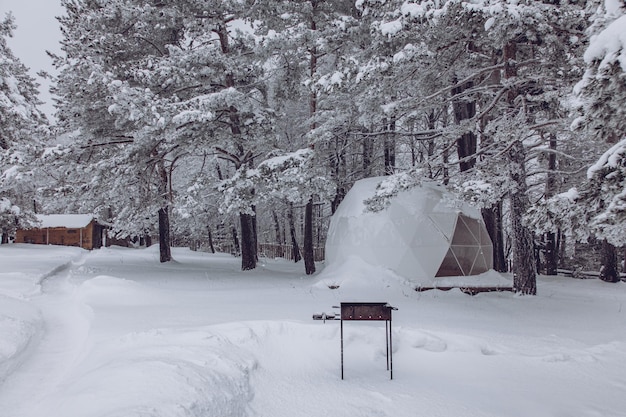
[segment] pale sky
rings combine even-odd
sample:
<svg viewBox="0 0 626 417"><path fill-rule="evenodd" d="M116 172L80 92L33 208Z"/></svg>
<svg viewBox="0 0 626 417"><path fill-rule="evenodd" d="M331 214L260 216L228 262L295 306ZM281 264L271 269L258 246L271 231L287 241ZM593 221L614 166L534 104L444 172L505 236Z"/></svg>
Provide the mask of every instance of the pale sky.
<svg viewBox="0 0 626 417"><path fill-rule="evenodd" d="M40 83L40 99L46 102L41 108L53 122L52 115L54 111L52 101L48 91L49 83L36 76L37 72L41 70L53 73L51 60L46 53L46 49L55 53L60 53L59 41L61 37L58 21L54 18L65 13L60 4L60 0L0 0L0 18L4 19L7 12L11 11L15 17L17 28L12 39L8 39L9 46L13 52L30 70L31 75Z"/></svg>

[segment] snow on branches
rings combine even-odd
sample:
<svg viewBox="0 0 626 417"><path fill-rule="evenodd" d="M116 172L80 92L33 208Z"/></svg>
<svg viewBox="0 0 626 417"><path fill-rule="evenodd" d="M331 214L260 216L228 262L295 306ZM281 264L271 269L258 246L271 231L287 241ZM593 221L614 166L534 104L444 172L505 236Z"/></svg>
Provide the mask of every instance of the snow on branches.
<svg viewBox="0 0 626 417"><path fill-rule="evenodd" d="M321 170L316 169L317 155L313 149L305 148L291 153L270 157L262 162L254 169L243 165L232 177L221 182L217 187L223 197L224 204L221 211L226 212L244 213L254 215L253 207L261 202L274 199L285 200L291 203L305 203L306 197L315 194L328 199L334 195L335 189L333 182L326 177Z"/></svg>
<svg viewBox="0 0 626 417"><path fill-rule="evenodd" d="M626 229L624 225L626 221L626 137L605 152L594 165L589 168L587 174L590 183L588 197L594 208L594 215L590 221L590 225L600 237L607 239L612 245L619 246L626 244Z"/></svg>

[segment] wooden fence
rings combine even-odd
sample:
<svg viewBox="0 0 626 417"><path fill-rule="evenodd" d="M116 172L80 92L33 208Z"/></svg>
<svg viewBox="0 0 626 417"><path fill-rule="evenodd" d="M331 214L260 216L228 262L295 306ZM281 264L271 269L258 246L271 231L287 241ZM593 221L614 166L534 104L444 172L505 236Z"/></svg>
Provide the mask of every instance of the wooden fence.
<svg viewBox="0 0 626 417"><path fill-rule="evenodd" d="M283 245L264 243L258 245L258 256L272 259L281 258L294 261L293 245ZM240 256L240 254L236 253L234 245L230 243L215 244L216 251L224 253L230 253L236 256ZM314 259L317 263L325 260L325 255L324 248L316 248L314 250ZM300 248L301 252L302 248Z"/></svg>
<svg viewBox="0 0 626 417"><path fill-rule="evenodd" d="M278 258L283 258L289 260L294 260L293 245L283 245L263 243L259 244L258 253L260 257L264 257L273 259ZM314 248L314 261L319 262L324 261L325 257L324 248ZM299 249L302 251L302 248Z"/></svg>

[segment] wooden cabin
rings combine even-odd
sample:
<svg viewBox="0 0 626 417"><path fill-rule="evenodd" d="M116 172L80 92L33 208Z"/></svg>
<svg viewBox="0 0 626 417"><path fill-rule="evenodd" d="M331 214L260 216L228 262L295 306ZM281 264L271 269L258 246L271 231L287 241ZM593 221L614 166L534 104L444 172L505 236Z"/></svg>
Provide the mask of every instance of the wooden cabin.
<svg viewBox="0 0 626 417"><path fill-rule="evenodd" d="M75 214L70 214L58 215L36 215L40 223L38 227L27 229L17 229L16 234L15 243L24 243L53 245L74 246L80 247L89 250L102 247L105 240L105 234L106 226L99 224L93 215Z"/></svg>

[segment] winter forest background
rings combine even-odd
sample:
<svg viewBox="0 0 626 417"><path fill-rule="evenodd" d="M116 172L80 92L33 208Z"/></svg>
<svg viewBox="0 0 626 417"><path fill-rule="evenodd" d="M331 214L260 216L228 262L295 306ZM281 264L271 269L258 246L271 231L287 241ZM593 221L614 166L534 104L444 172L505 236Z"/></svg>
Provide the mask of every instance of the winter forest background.
<svg viewBox="0 0 626 417"><path fill-rule="evenodd" d="M322 248L329 218L355 180L384 174L388 177L368 204L371 210L382 210L391 196L426 179L435 180L481 208L494 244L494 266L502 272L513 266L516 291L534 295L537 269L551 276L558 268L599 270L603 280L617 282L626 234L623 224L626 206L626 2L619 0L461 0L417 1L377 0L337 1L62 0L66 13L58 18L63 33L62 54L50 56L60 74L53 79L57 122L51 125L39 109L38 85L5 43L18 23L8 14L0 25L0 225L4 244L18 227L35 223L34 213L93 213L112 226L118 237L146 240L159 236L161 262L171 261L171 245L241 253L243 270L254 269L263 243L303 255L306 274L315 272L315 249Z"/></svg>

